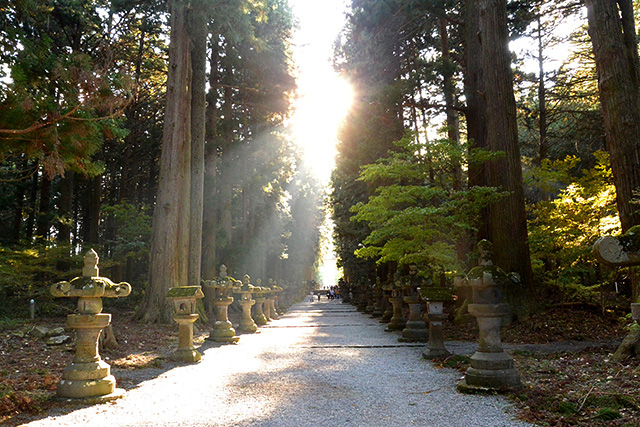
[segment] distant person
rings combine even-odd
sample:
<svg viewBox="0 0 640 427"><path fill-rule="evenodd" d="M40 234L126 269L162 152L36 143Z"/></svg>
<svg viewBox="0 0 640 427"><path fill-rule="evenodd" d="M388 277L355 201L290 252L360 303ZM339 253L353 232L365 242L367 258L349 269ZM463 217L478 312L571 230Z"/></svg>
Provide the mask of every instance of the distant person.
<svg viewBox="0 0 640 427"><path fill-rule="evenodd" d="M309 302L313 302L314 300L314 293L312 292L311 291L309 295L310 299L309 297Z"/></svg>

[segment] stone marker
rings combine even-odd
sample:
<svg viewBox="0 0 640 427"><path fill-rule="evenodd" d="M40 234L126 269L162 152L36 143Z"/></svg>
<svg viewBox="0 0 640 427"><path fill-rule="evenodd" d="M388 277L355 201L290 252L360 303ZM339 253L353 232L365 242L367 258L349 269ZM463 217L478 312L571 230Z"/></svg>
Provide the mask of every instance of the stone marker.
<svg viewBox="0 0 640 427"><path fill-rule="evenodd" d="M124 395L124 390L116 388L116 381L110 372L110 366L101 359L98 350L98 340L102 329L109 325L111 318L110 314L102 313L103 304L101 298L106 297L127 297L131 291L131 286L125 282L117 284L106 278L99 276L98 261L98 255L92 248L85 256L84 261L83 276L75 278L69 282L63 281L51 286L50 291L53 296L62 297L78 297L78 314L71 314L67 316L67 325L76 331L76 351L72 364L66 367L63 371L61 380L58 384L57 393L59 397L83 399L90 402L100 402L116 399Z"/></svg>
<svg viewBox="0 0 640 427"><path fill-rule="evenodd" d="M624 235L616 237L609 236L601 237L594 245L593 252L598 261L610 267L630 267L640 265L640 226L633 226ZM629 332L612 357L613 361L620 362L630 357L640 357L640 328L637 324L640 320L640 303L636 302L631 302L631 309L632 318L636 323L632 325Z"/></svg>
<svg viewBox="0 0 640 427"><path fill-rule="evenodd" d="M499 268L493 265L492 258L492 245L487 239L478 243L480 254L480 265L472 269L466 277L472 289L472 303L468 305L469 313L477 319L479 330L479 348L471 358L471 365L466 371L464 379L458 384L458 390L465 392L501 391L519 387L521 385L519 372L515 369L513 359L504 351L501 343L500 330L502 318L509 313L509 305L502 302L502 293L499 286L508 286L512 278Z"/></svg>
<svg viewBox="0 0 640 427"><path fill-rule="evenodd" d="M240 337L236 335L236 332L228 317L228 307L233 303L234 299L230 294L239 290L242 284L241 282L228 276L226 265L220 266L220 273L218 278L214 280L203 281L203 285L207 295L210 296L209 301L214 309L215 319L213 327L207 340L218 342L237 343Z"/></svg>
<svg viewBox="0 0 640 427"><path fill-rule="evenodd" d="M198 362L201 358L201 354L196 350L193 344L193 325L199 316L196 312L196 300L205 297L200 286L185 286L169 288L166 298L172 302L174 307L174 314L173 318L179 326L179 337L178 348L170 357L175 360L190 363Z"/></svg>

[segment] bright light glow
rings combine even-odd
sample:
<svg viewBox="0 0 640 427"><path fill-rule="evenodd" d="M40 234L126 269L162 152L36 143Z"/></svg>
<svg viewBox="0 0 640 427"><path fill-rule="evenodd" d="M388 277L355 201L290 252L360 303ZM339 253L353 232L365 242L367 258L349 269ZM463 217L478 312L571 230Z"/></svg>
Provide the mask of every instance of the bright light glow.
<svg viewBox="0 0 640 427"><path fill-rule="evenodd" d="M295 142L303 152L304 166L311 169L316 177L323 183L327 183L335 163L337 133L340 125L352 103L353 92L350 84L333 73L326 73L318 72L315 77L305 75L305 80L308 79L312 81L295 103L295 111L291 123Z"/></svg>
<svg viewBox="0 0 640 427"><path fill-rule="evenodd" d="M353 91L350 84L336 74L331 64L334 43L344 24L347 0L325 0L321 1L299 0L289 0L299 26L293 41L293 53L297 71L298 96L294 103L295 112L287 124L300 151L303 163L300 167L310 169L321 184L328 185L335 161L337 134L340 125L352 103ZM321 232L327 241L322 248L318 268L318 276L321 286L331 286L337 284L338 270L331 240L331 225L326 219Z"/></svg>

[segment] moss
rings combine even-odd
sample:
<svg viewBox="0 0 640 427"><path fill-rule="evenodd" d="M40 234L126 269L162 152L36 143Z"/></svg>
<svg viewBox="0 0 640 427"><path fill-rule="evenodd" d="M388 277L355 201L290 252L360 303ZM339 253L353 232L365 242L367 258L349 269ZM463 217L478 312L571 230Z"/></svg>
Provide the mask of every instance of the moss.
<svg viewBox="0 0 640 427"><path fill-rule="evenodd" d="M197 297L198 293L200 290L200 286L185 286L183 287L175 287L171 288L167 294L167 298L178 298L193 297Z"/></svg>
<svg viewBox="0 0 640 427"><path fill-rule="evenodd" d="M453 293L452 289L446 287L434 286L430 286L428 287L420 287L420 293L421 297L425 300L434 301L453 301Z"/></svg>
<svg viewBox="0 0 640 427"><path fill-rule="evenodd" d="M630 228L625 234L618 237L619 242L626 252L640 252L640 225L637 225Z"/></svg>

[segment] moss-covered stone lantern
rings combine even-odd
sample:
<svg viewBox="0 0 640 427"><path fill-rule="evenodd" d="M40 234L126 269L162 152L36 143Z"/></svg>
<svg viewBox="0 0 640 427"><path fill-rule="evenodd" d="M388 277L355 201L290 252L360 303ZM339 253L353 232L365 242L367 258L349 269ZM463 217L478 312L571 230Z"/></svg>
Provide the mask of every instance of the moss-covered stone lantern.
<svg viewBox="0 0 640 427"><path fill-rule="evenodd" d="M227 266L221 265L219 277L213 280L203 281L203 286L206 292L209 296L209 304L213 306L215 319L210 335L207 339L216 342L237 343L240 337L236 335L236 332L228 317L228 307L233 303L234 299L230 293L239 291L243 283L227 275Z"/></svg>
<svg viewBox="0 0 640 427"><path fill-rule="evenodd" d="M233 291L240 296L236 303L241 306L241 318L238 326L237 331L241 333L253 333L257 332L258 327L253 319L251 315L251 308L257 302L251 298L256 287L250 284L250 276L245 275L242 281L242 285L239 290Z"/></svg>
<svg viewBox="0 0 640 427"><path fill-rule="evenodd" d="M124 396L124 390L116 388L116 380L110 372L110 367L100 356L98 349L98 342L101 331L109 325L112 314L102 313L103 306L101 298L106 297L110 298L125 297L131 293L131 285L125 282L115 283L108 279L99 276L98 264L99 258L97 253L92 248L84 257L83 277L73 278L70 282L64 281L53 284L50 288L50 293L57 297L78 297L77 313L67 315L67 325L76 331L76 349L73 362L63 370L62 378L58 384L57 393L59 397L84 399L93 402L107 401Z"/></svg>
<svg viewBox="0 0 640 427"><path fill-rule="evenodd" d="M179 361L190 363L198 362L201 358L201 354L196 350L193 344L193 325L199 316L196 311L196 305L197 299L205 297L200 286L171 287L165 297L173 303L174 313L173 318L179 326L179 340L177 350L172 354L171 358Z"/></svg>
<svg viewBox="0 0 640 427"><path fill-rule="evenodd" d="M267 324L268 320L263 311L266 295L269 291L269 290L260 286L255 286L252 294L255 301L253 308L252 316L255 322L259 326L263 326ZM244 277L249 277L248 275Z"/></svg>
<svg viewBox="0 0 640 427"><path fill-rule="evenodd" d="M476 392L511 389L521 385L519 372L515 369L513 359L504 351L501 343L500 330L502 318L510 312L508 304L502 302L502 295L501 286L508 286L512 283L513 275L508 275L501 269L492 263L492 245L487 239L478 243L480 255L480 265L474 268L468 273L467 278L472 290L472 303L468 305L469 313L477 319L479 330L479 348L471 358L470 366L466 371L464 379L458 384L458 390L465 392Z"/></svg>

